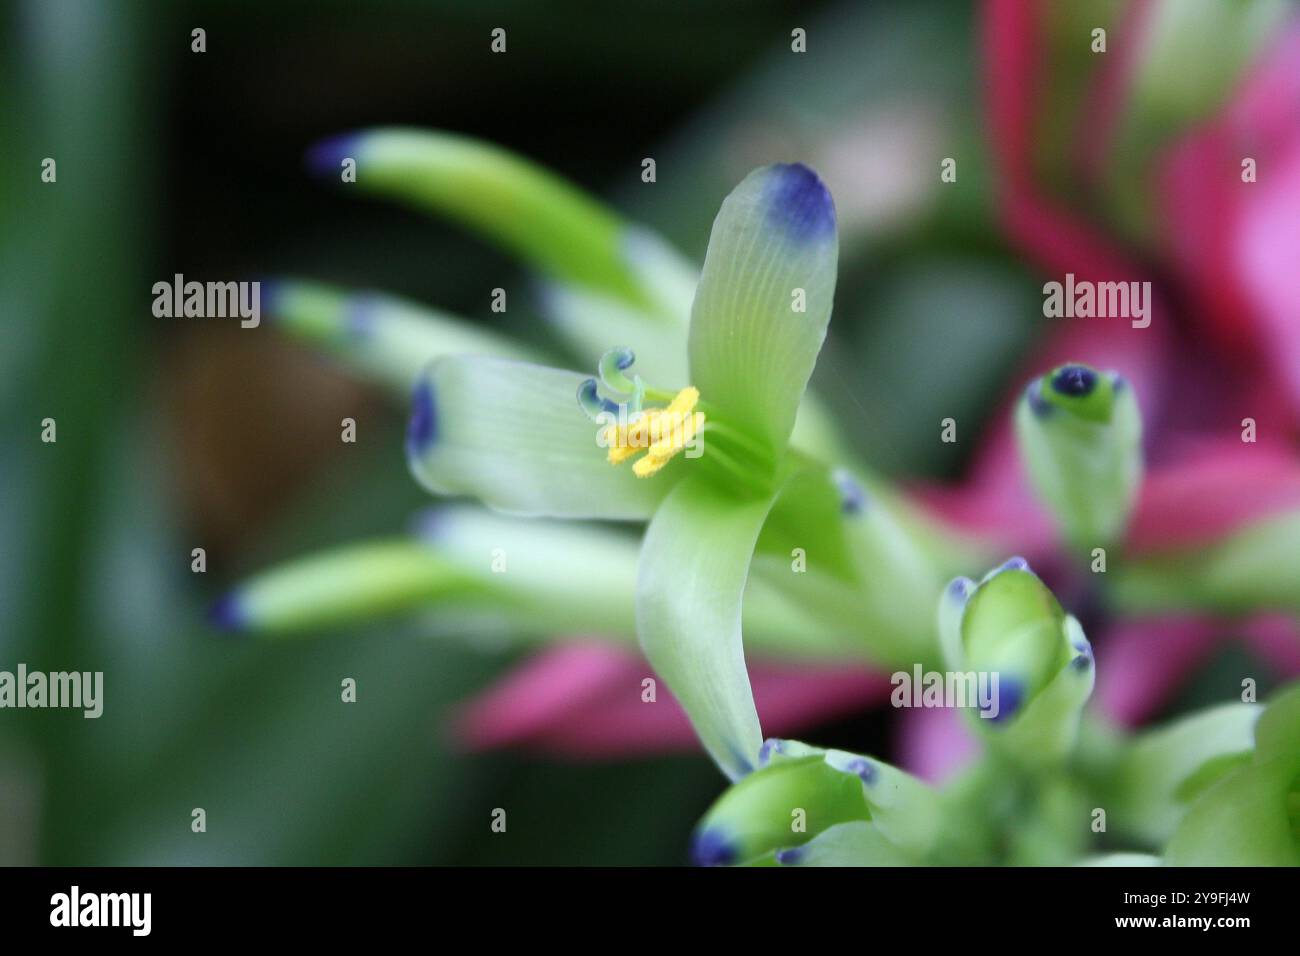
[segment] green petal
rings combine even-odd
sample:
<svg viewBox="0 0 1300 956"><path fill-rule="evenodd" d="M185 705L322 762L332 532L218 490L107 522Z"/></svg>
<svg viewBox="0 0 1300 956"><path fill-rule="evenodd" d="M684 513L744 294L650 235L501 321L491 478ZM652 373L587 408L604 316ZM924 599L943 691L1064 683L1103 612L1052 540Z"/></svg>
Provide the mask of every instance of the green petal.
<svg viewBox="0 0 1300 956"><path fill-rule="evenodd" d="M643 544L637 590L637 631L646 656L684 708L707 751L732 780L743 776L753 768L762 738L746 669L741 628L741 601L757 536L771 505L771 499L734 497L718 490L702 476L688 476L671 490L649 524Z"/></svg>
<svg viewBox="0 0 1300 956"><path fill-rule="evenodd" d="M215 623L224 629L279 633L333 626L451 598L465 598L478 588L474 580L423 543L402 538L357 544L298 559L250 578L218 603L211 614Z"/></svg>
<svg viewBox="0 0 1300 956"><path fill-rule="evenodd" d="M529 350L509 339L467 321L395 297L369 292L350 292L328 285L306 281L282 280L264 285L264 300L276 328L323 350L364 378L386 386L406 400L419 375L430 362L443 355L461 353L528 360L534 357Z"/></svg>
<svg viewBox="0 0 1300 956"><path fill-rule="evenodd" d="M841 471L833 472L823 466L811 464L797 470L783 485L758 545L764 555L780 556L785 566L784 588L792 594L815 589L827 578L838 579L853 592L857 606L846 630L870 660L889 666L909 666L917 661L936 662L938 655L932 610L943 583L933 560L894 512L894 502ZM806 570L791 574L791 559L801 553Z"/></svg>
<svg viewBox="0 0 1300 956"><path fill-rule="evenodd" d="M1117 375L1101 373L1080 364L1061 366L1031 383L1016 408L1016 428L1020 451L1036 494L1050 510L1071 546L1082 551L1109 546L1121 537L1131 514L1142 475L1141 420L1132 387Z"/></svg>
<svg viewBox="0 0 1300 956"><path fill-rule="evenodd" d="M585 377L571 372L501 359L467 356L447 356L434 363L417 385L407 443L408 460L417 479L436 495L470 495L501 511L538 516L639 520L647 518L686 468L672 466L650 479L637 479L629 465L611 466L597 442L598 428L577 405L578 388Z"/></svg>
<svg viewBox="0 0 1300 956"><path fill-rule="evenodd" d="M835 287L838 246L833 202L825 187L813 171L797 164L766 166L752 172L724 201L715 220L692 312L690 335L691 375L705 402L722 410L728 422L740 425L777 450L784 448L827 330Z"/></svg>
<svg viewBox="0 0 1300 956"><path fill-rule="evenodd" d="M1162 844L1170 837L1187 805L1210 784L1251 757L1254 749L1254 730L1263 708L1251 704L1231 703L1209 709L1181 719L1170 726L1146 732L1133 739L1116 773L1117 794L1108 821L1120 832L1131 833L1152 844Z"/></svg>
<svg viewBox="0 0 1300 956"><path fill-rule="evenodd" d="M775 862L784 866L817 867L885 867L918 865L918 859L891 842L878 828L869 822L856 821L835 825L820 833L809 842L799 847L778 851L772 855Z"/></svg>
<svg viewBox="0 0 1300 956"><path fill-rule="evenodd" d="M310 165L322 176L339 177L343 158L356 159L356 182L345 187L381 194L462 223L516 255L547 276L586 286L643 307L657 306L655 296L646 289L628 257L628 228L613 212L561 178L520 157L485 142L453 134L402 128L380 128L349 134L316 145L308 156Z"/></svg>

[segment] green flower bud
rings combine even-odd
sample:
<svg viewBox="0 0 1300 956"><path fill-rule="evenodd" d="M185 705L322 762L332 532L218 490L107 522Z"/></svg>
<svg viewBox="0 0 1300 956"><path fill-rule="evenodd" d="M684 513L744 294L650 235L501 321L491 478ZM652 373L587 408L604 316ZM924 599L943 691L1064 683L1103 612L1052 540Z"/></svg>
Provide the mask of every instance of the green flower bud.
<svg viewBox="0 0 1300 956"><path fill-rule="evenodd" d="M1102 373L1081 364L1066 364L1031 382L1016 409L1016 428L1020 451L1035 493L1051 511L1066 540L1074 548L1085 551L1110 545L1123 536L1142 476L1140 416L1132 388L1117 373Z"/></svg>
<svg viewBox="0 0 1300 956"><path fill-rule="evenodd" d="M940 599L939 624L946 665L954 672L973 675L976 685L990 687L991 693L970 716L973 723L991 745L1028 764L1058 761L1074 746L1082 707L1091 693L1095 677L1091 647L1076 619L1065 613L1050 590L1037 578L1023 558L1014 558L987 574L978 584L964 577L953 580Z"/></svg>
<svg viewBox="0 0 1300 956"><path fill-rule="evenodd" d="M715 803L700 822L692 841L692 859L699 865L754 864L813 865L843 865L850 858L863 865L917 862L932 848L939 826L939 797L918 779L877 760L841 751L819 749L794 741L771 739L762 746L759 768L732 785Z"/></svg>

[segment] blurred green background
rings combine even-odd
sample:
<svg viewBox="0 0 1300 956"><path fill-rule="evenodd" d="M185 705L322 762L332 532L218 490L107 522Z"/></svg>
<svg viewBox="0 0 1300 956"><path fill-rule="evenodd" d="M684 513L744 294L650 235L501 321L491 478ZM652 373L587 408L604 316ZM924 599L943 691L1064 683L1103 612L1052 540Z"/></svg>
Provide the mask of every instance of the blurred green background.
<svg viewBox="0 0 1300 956"><path fill-rule="evenodd" d="M1039 310L1035 280L1004 251L987 216L970 3L928 0L885 3L671 2L637 5L415 2L319 3L32 0L1 6L0 184L0 668L105 671L104 717L85 721L77 711L0 711L0 864L683 863L689 830L724 782L701 754L576 765L518 753L459 756L446 738L445 711L510 667L512 653L427 638L413 622L269 643L219 638L203 625L203 607L239 576L315 547L400 530L426 499L408 476L400 444L404 412L265 326L251 332L226 319L154 319L151 286L177 273L207 281L289 274L390 291L540 340L524 277L508 259L450 225L323 186L305 174L301 155L314 140L348 129L397 122L482 136L542 162L665 234L698 262L719 200L752 166L799 159L820 170L837 198L844 247L835 318L816 381L865 457L891 475L955 475L973 441L935 442L941 410L963 402L974 420L993 405ZM815 732L820 744L884 751L889 720L877 712ZM938 195L938 161L959 156L962 189ZM511 311L494 317L487 306L494 286L511 290ZM341 678L357 679L359 703L339 705ZM358 419L357 444L338 442L339 419ZM507 28L508 54L489 53L489 30ZM493 807L508 809L508 834L489 832ZM792 28L808 30L808 53L790 52ZM40 183L42 158L57 159L57 184ZM658 182L641 183L640 160L656 157ZM190 573L193 547L208 551L207 574ZM44 417L57 419L57 444L39 441ZM192 808L207 810L207 833L190 832ZM207 53L190 52L193 28L206 29Z"/></svg>

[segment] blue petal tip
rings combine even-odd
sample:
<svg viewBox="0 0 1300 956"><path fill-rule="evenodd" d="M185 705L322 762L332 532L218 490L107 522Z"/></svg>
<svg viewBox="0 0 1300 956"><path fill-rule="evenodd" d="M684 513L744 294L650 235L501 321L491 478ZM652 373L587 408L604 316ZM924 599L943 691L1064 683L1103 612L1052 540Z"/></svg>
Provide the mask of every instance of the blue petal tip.
<svg viewBox="0 0 1300 956"><path fill-rule="evenodd" d="M339 177L342 171L342 161L346 158L356 158L361 138L357 133L345 133L314 143L305 153L305 165L312 174L321 178L332 177Z"/></svg>
<svg viewBox="0 0 1300 956"><path fill-rule="evenodd" d="M368 293L361 293L351 297L345 305L344 332L351 338L364 339L373 333L375 325L375 314L378 297Z"/></svg>
<svg viewBox="0 0 1300 956"><path fill-rule="evenodd" d="M797 242L806 243L824 239L835 234L836 218L832 197L822 181L814 171L801 163L772 165L769 169L770 176L766 193L769 226Z"/></svg>
<svg viewBox="0 0 1300 956"><path fill-rule="evenodd" d="M1013 717L1019 709L1023 701L1024 691L1023 686L1019 681L1014 679L1000 678L997 696L997 714L989 719L994 723L1000 723ZM992 708L981 708L982 713Z"/></svg>
<svg viewBox="0 0 1300 956"><path fill-rule="evenodd" d="M1036 379L1027 386L1025 396L1030 408L1034 415L1040 418L1048 416L1053 410L1053 406L1043 398L1041 391L1041 380Z"/></svg>
<svg viewBox="0 0 1300 956"><path fill-rule="evenodd" d="M876 781L877 775L876 767L866 759L860 758L850 762L846 767L849 772L855 774L864 784L871 785Z"/></svg>
<svg viewBox="0 0 1300 956"><path fill-rule="evenodd" d="M246 614L237 594L231 593L220 598L209 607L207 613L207 620L214 628L227 633L238 633L246 630L248 624Z"/></svg>
<svg viewBox="0 0 1300 956"><path fill-rule="evenodd" d="M692 838L690 852L692 862L698 866L706 867L727 865L735 862L737 855L733 845L720 830L713 828L697 832Z"/></svg>
<svg viewBox="0 0 1300 956"><path fill-rule="evenodd" d="M794 847L776 851L775 858L777 863L783 865L798 865L805 856L805 850L801 847Z"/></svg>
<svg viewBox="0 0 1300 956"><path fill-rule="evenodd" d="M841 509L843 514L854 516L861 514L867 506L868 502L866 492L858 482L844 470L836 470L832 476L840 495Z"/></svg>
<svg viewBox="0 0 1300 956"><path fill-rule="evenodd" d="M778 755L784 753L784 743L781 739L775 738L768 738L761 746L758 755L758 763L760 767L766 766L774 754Z"/></svg>
<svg viewBox="0 0 1300 956"><path fill-rule="evenodd" d="M1057 370L1052 376L1051 387L1059 394L1071 397L1084 397L1091 393L1097 384L1097 376L1095 372L1083 365L1067 365Z"/></svg>
<svg viewBox="0 0 1300 956"><path fill-rule="evenodd" d="M436 405L432 384L426 380L421 380L416 386L413 396L411 414L408 423L406 444L408 453L412 457L422 455L435 442L437 435L437 418Z"/></svg>
<svg viewBox="0 0 1300 956"><path fill-rule="evenodd" d="M1002 564L998 570L1003 571L1014 570L1019 571L1029 571L1032 573L1031 569L1026 559L1020 556L1014 556Z"/></svg>

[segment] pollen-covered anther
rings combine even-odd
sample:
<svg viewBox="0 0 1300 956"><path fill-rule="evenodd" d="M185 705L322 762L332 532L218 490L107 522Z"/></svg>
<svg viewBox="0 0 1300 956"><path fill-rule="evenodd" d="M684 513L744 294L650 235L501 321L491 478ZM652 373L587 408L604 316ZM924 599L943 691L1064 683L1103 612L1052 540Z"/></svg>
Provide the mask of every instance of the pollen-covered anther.
<svg viewBox="0 0 1300 956"><path fill-rule="evenodd" d="M602 437L608 449L607 458L611 464L620 465L643 450L647 453L633 464L633 470L637 477L649 477L661 470L671 459L689 446L703 427L705 420L704 412L694 411L699 399L699 391L691 386L680 390L667 407L646 409L634 420L625 424L618 423L607 425Z"/></svg>

